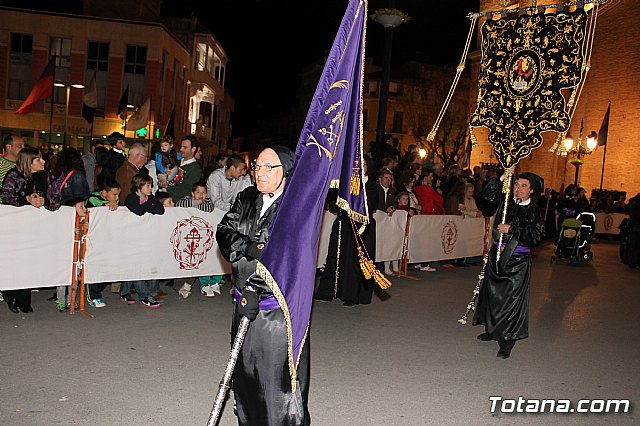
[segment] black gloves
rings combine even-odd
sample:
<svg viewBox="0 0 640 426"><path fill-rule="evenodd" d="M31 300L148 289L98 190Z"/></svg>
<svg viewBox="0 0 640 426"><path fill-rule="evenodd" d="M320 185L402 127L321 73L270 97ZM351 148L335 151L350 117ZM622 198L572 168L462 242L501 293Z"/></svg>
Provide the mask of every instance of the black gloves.
<svg viewBox="0 0 640 426"><path fill-rule="evenodd" d="M245 256L248 260L259 259L263 248L265 244L260 242L253 242L247 246L245 252Z"/></svg>
<svg viewBox="0 0 640 426"><path fill-rule="evenodd" d="M255 291L251 290L247 287L245 287L242 292L241 298L237 305L237 311L240 316L243 316L252 321L255 319L259 311L259 299L258 295Z"/></svg>

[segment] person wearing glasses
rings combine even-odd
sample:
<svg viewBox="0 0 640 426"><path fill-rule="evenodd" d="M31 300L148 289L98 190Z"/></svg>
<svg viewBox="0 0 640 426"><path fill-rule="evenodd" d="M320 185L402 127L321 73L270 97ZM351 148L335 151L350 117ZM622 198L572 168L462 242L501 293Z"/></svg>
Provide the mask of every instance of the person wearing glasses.
<svg viewBox="0 0 640 426"><path fill-rule="evenodd" d="M140 143L135 141L129 149L127 160L118 168L115 178L121 189L120 198L120 205L125 205L126 198L131 192L132 178L140 172L148 174L148 170L144 167L147 161L146 148Z"/></svg>
<svg viewBox="0 0 640 426"><path fill-rule="evenodd" d="M287 345L278 345L273 342L287 342L287 329L284 314L271 289L255 272L262 250L270 237L269 228L279 206L287 178L293 166L293 153L285 147L264 148L252 166L256 183L239 193L232 207L224 216L217 228L216 239L223 257L232 264L232 280L235 287L235 307L232 319L232 340L234 339L241 319L245 317L251 321L236 363L232 379L237 418L240 425L305 425L311 423L307 405L309 385L309 344L305 344L300 356L298 371L299 386L292 392L289 378Z"/></svg>

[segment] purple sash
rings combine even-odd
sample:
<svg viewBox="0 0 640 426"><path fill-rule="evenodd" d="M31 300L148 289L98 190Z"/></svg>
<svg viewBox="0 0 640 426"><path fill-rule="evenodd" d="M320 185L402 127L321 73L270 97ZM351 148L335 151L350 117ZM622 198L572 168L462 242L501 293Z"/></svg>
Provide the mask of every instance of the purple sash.
<svg viewBox="0 0 640 426"><path fill-rule="evenodd" d="M271 295L259 301L259 310L271 310L281 308L275 296ZM238 288L235 288L235 299L236 303L239 303L242 295Z"/></svg>
<svg viewBox="0 0 640 426"><path fill-rule="evenodd" d="M529 256L531 253L531 248L526 246L518 245L512 254L512 256ZM494 242L494 246L498 248L498 242ZM503 244L504 248L505 244Z"/></svg>

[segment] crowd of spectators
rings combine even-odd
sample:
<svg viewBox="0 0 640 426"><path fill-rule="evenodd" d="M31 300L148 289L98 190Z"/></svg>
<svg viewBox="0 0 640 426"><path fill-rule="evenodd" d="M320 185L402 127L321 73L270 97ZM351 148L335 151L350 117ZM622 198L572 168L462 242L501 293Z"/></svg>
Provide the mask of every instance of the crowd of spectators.
<svg viewBox="0 0 640 426"><path fill-rule="evenodd" d="M166 208L177 207L195 208L207 212L229 210L237 194L254 183L244 158L237 154L220 154L209 162L208 168L204 170L200 141L193 135L184 136L175 149L172 137L164 137L149 146L136 141L127 146L124 135L115 131L105 139L95 139L90 145L89 152L83 155L77 148L65 147L57 153L47 152L45 156L38 148L26 145L22 137L8 134L3 140L3 153L0 157L0 203L19 207L29 205L54 211L62 205L75 207L81 222L85 219L86 209L105 206L114 211L125 205L129 211L139 216L146 214L163 214ZM221 275L197 277L193 279L147 280L116 283L96 283L88 286L89 304L97 309L106 307L102 292L111 284L111 291L118 294L124 303L133 305L139 302L151 308L160 307L160 299L168 295L161 288L162 283L173 289L178 280L183 285L175 290L181 298L187 298L191 292L191 285L197 282L203 295L213 297L221 293L220 288L226 277ZM34 311L31 305L31 289L1 291L0 295L13 313ZM59 286L51 298L58 310L64 311L72 307L70 286Z"/></svg>
<svg viewBox="0 0 640 426"><path fill-rule="evenodd" d="M204 165L200 141L194 135L187 135L177 143L170 137L163 137L148 147L135 141L128 148L123 134L114 131L108 138L91 141L89 152L83 155L76 148L66 147L56 154L42 154L38 148L25 145L21 136L9 135L3 139L4 155L0 156L0 203L18 206L30 205L55 211L62 205L75 206L80 215L84 208L106 206L112 211L124 205L135 214L164 214L164 209L175 206L196 208L209 212L216 210L228 211L239 192L254 184L251 170L244 158L236 153L221 153ZM455 163L448 166L421 158L416 145L412 145L401 155L396 141L390 139L381 144L372 144L365 154L371 191L376 193L376 209L392 216L397 209L407 211L409 215L457 215L469 217L483 217L480 194L486 182L498 173L495 169L484 170L478 166L465 170ZM574 218L582 211L629 213L624 194L615 200L610 194L600 199L588 199L584 189L571 184L560 193L548 188L538 202L545 216L546 238L556 238L563 219ZM136 304L130 288L134 288L141 303L152 308L161 306L157 299L168 295L161 288L161 284L174 288L175 280L150 280L145 282L112 283L112 292L118 292L124 303ZM207 276L194 279L181 279L182 285L175 288L181 298L188 298L194 284L198 283L202 294L211 298L220 293L220 285L225 283L226 276ZM31 312L30 289L7 291L1 293L12 312ZM110 282L89 285L90 304L98 309L106 306L101 293ZM439 261L442 269L453 269L480 263L480 257ZM61 287L51 299L62 312L72 304L67 287ZM437 271L436 262L424 262L408 266L412 269L432 272ZM377 266L389 275L396 272L399 263L386 262Z"/></svg>

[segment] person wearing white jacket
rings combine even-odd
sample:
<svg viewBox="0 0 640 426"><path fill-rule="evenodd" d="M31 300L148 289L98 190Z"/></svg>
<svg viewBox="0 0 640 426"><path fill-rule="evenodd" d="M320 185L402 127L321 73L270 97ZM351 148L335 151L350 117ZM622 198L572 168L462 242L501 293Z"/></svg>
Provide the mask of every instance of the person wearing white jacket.
<svg viewBox="0 0 640 426"><path fill-rule="evenodd" d="M246 164L243 158L236 154L231 154L227 160L226 167L217 169L212 172L207 179L207 194L216 209L226 211L230 210L233 203L238 193L252 184L249 179L243 179L246 172Z"/></svg>

